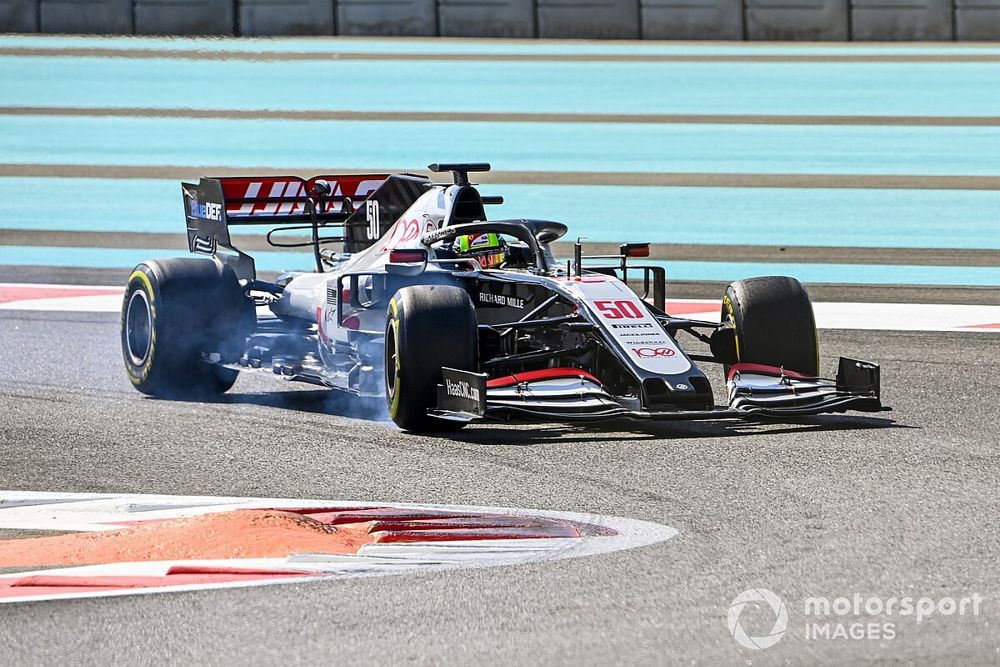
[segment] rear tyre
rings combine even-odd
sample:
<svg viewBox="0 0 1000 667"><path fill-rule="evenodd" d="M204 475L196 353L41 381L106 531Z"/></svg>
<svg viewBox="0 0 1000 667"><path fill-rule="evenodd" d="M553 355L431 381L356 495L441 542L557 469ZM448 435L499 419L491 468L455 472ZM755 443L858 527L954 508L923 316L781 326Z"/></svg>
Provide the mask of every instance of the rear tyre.
<svg viewBox="0 0 1000 667"><path fill-rule="evenodd" d="M777 366L811 376L819 376L818 339L812 306L807 293L799 281L789 277L758 277L734 282L728 286L722 303L722 323L732 323L735 336L735 360L740 363L753 363Z"/></svg>
<svg viewBox="0 0 1000 667"><path fill-rule="evenodd" d="M138 391L149 395L172 398L206 398L218 395L230 389L238 376L238 371L205 362L203 354L219 354L218 361L231 362L237 361L256 320L253 302L244 294L232 269L216 261L187 258L176 258L140 263L131 274L123 302L121 320L121 342L127 376Z"/></svg>
<svg viewBox="0 0 1000 667"><path fill-rule="evenodd" d="M385 373L386 401L390 416L399 427L405 430L419 432L455 430L462 427L463 423L431 417L426 412L436 405L437 385L442 382L442 366L467 371L476 371L478 328L474 306L465 290L457 287L441 285L422 285L402 288L390 300L387 312L385 343Z"/></svg>

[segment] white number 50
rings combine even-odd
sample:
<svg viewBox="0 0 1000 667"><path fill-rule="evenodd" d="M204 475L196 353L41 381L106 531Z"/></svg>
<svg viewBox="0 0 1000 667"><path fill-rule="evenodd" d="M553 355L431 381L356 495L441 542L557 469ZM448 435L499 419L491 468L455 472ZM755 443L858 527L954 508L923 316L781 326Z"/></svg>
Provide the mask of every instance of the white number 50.
<svg viewBox="0 0 1000 667"><path fill-rule="evenodd" d="M368 225L367 232L369 240L377 240L380 227L379 204L377 200L366 200L366 218Z"/></svg>

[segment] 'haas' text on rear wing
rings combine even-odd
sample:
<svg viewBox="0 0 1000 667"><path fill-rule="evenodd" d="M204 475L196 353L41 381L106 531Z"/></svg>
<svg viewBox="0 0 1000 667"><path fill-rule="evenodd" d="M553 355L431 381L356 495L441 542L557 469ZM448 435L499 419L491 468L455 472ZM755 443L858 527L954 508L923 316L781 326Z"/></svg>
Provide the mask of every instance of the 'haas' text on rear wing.
<svg viewBox="0 0 1000 667"><path fill-rule="evenodd" d="M388 228L426 189L427 178L407 174L319 175L307 180L293 176L201 178L197 184L182 182L189 250L194 253L216 255L232 266L239 278L255 279L254 259L234 247L229 230L230 225L260 225L273 227L267 234L267 242L278 248L313 247L317 271L323 271L319 245L343 241L345 252L357 252L373 244ZM302 233L298 237L274 238L276 232ZM325 230L335 231L335 235L322 235ZM305 232L311 237L302 241Z"/></svg>

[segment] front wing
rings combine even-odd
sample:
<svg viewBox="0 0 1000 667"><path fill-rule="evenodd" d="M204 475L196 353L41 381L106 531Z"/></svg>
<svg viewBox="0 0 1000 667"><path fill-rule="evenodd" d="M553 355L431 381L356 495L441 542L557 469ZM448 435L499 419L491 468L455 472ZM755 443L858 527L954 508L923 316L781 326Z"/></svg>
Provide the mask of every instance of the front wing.
<svg viewBox="0 0 1000 667"><path fill-rule="evenodd" d="M777 367L757 364L737 364L730 367L727 378L728 406L717 406L704 410L648 411L631 407L607 393L598 380L588 373L574 369L557 369L541 376L527 374L510 382L489 386L484 375L443 368L443 383L438 390L438 407L428 413L437 417L465 422L483 418L504 420L590 422L618 419L657 420L695 420L763 417L794 417L847 411L876 412L890 409L882 406L880 396L880 368L875 364L841 357L835 380L807 376Z"/></svg>

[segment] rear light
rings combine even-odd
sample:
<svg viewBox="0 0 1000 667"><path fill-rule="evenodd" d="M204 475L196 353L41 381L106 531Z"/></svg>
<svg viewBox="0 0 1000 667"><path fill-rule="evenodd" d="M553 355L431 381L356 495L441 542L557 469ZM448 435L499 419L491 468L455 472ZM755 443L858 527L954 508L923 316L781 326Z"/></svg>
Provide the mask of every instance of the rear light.
<svg viewBox="0 0 1000 667"><path fill-rule="evenodd" d="M649 257L650 251L650 243L629 243L620 246L620 254L627 257Z"/></svg>
<svg viewBox="0 0 1000 667"><path fill-rule="evenodd" d="M392 249L388 260L392 263L424 263L427 259L427 249Z"/></svg>

